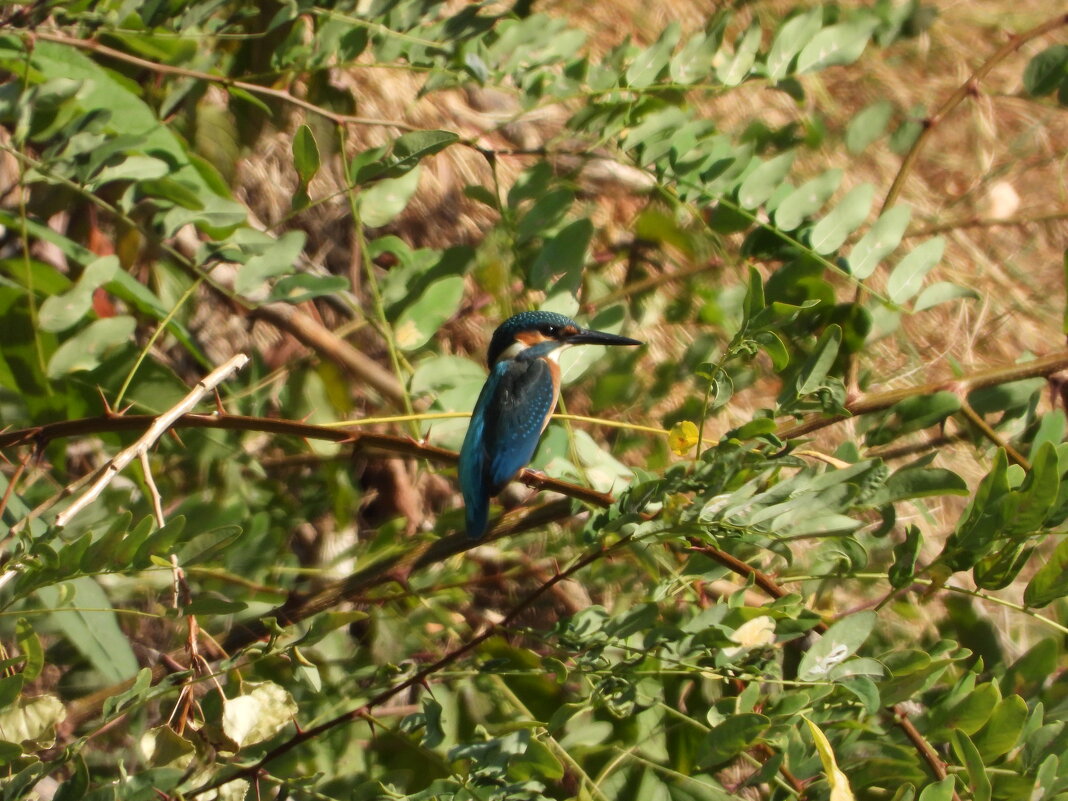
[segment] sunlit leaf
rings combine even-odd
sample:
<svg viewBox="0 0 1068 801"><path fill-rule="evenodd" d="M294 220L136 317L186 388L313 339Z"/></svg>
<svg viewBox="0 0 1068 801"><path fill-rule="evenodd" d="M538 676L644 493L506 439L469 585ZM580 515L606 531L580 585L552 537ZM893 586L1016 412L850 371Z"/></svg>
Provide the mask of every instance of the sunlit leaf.
<svg viewBox="0 0 1068 801"><path fill-rule="evenodd" d="M298 707L291 694L279 685L271 681L253 682L241 682L240 695L225 700L223 706L223 730L226 736L239 747L259 743L272 737L293 720L297 713Z"/></svg>
<svg viewBox="0 0 1068 801"><path fill-rule="evenodd" d="M876 622L875 612L858 612L847 616L832 625L811 648L805 652L798 669L798 676L805 681L813 681L826 680L831 670L853 655L868 637Z"/></svg>
<svg viewBox="0 0 1068 801"><path fill-rule="evenodd" d="M934 237L917 247L898 263L891 272L887 282L887 293L890 300L899 305L904 303L919 292L924 278L929 271L941 260L946 241L941 237Z"/></svg>
<svg viewBox="0 0 1068 801"><path fill-rule="evenodd" d="M833 210L815 224L809 236L810 244L817 253L826 254L835 252L845 241L847 237L867 219L874 195L874 186L868 182L855 187L847 193ZM858 274L858 278L867 277Z"/></svg>
<svg viewBox="0 0 1068 801"><path fill-rule="evenodd" d="M302 183L308 184L320 169L320 156L318 147L311 129L307 124L300 126L293 136L292 149L295 168Z"/></svg>
<svg viewBox="0 0 1068 801"><path fill-rule="evenodd" d="M1039 607L1045 606L1057 599L1068 596L1068 539L1061 541L1027 584L1024 591L1024 601L1028 606Z"/></svg>
<svg viewBox="0 0 1068 801"><path fill-rule="evenodd" d="M919 312L948 301L964 298L977 300L981 297L979 293L973 289L948 282L937 282L926 287L922 290L913 305L913 311Z"/></svg>
<svg viewBox="0 0 1068 801"><path fill-rule="evenodd" d="M816 213L836 191L843 175L843 171L839 169L831 169L819 176L806 182L791 193L774 210L774 220L783 231L791 231L800 226L804 219Z"/></svg>
<svg viewBox="0 0 1068 801"><path fill-rule="evenodd" d="M863 14L850 21L825 28L814 35L798 56L797 71L803 73L824 69L831 66L849 64L857 60L863 52L872 34L879 24L879 20L872 15Z"/></svg>
<svg viewBox="0 0 1068 801"><path fill-rule="evenodd" d="M861 152L885 133L895 107L889 100L881 99L868 106L856 115L849 123L846 130L845 141L848 150L855 154Z"/></svg>
<svg viewBox="0 0 1068 801"><path fill-rule="evenodd" d="M664 30L656 43L637 54L625 73L626 82L629 86L640 89L651 85L667 65L673 50L680 36L680 24L676 21L670 23Z"/></svg>
<svg viewBox="0 0 1068 801"><path fill-rule="evenodd" d="M796 157L796 152L788 151L763 162L744 179L738 191L738 201L743 209L754 209L768 199L782 183L789 171Z"/></svg>
<svg viewBox="0 0 1068 801"><path fill-rule="evenodd" d="M374 228L383 226L395 219L407 206L418 188L420 171L417 165L400 177L382 179L360 193L357 201L361 223L369 227Z"/></svg>
<svg viewBox="0 0 1068 801"><path fill-rule="evenodd" d="M759 23L753 23L737 41L734 52L721 64L717 68L716 75L719 81L726 86L735 86L742 82L752 69L761 40L762 30Z"/></svg>
<svg viewBox="0 0 1068 801"><path fill-rule="evenodd" d="M823 12L818 6L792 17L783 24L777 33L767 56L766 67L769 79L775 82L785 77L794 58L821 28Z"/></svg>
<svg viewBox="0 0 1068 801"><path fill-rule="evenodd" d="M62 344L54 353L48 363L47 373L50 378L56 379L71 373L96 368L108 352L130 341L137 325L133 317L121 315L94 321Z"/></svg>
<svg viewBox="0 0 1068 801"><path fill-rule="evenodd" d="M403 311L393 327L398 346L405 350L414 350L424 345L437 331L444 322L455 314L463 297L464 280L462 276L448 276L430 284L417 300Z"/></svg>

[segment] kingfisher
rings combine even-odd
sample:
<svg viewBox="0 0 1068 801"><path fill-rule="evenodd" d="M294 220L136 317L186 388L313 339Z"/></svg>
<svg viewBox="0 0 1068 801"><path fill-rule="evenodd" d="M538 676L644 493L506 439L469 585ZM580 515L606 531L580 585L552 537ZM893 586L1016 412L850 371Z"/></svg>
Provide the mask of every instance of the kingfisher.
<svg viewBox="0 0 1068 801"><path fill-rule="evenodd" d="M560 388L559 356L568 346L580 344L619 345L637 346L645 343L626 337L584 328L565 315L546 311L529 311L516 314L504 321L493 334L486 357L491 372L478 397L460 453L459 477L466 508L466 529L469 536L476 539L485 535L488 525L489 500L506 486L531 459L558 400Z"/></svg>

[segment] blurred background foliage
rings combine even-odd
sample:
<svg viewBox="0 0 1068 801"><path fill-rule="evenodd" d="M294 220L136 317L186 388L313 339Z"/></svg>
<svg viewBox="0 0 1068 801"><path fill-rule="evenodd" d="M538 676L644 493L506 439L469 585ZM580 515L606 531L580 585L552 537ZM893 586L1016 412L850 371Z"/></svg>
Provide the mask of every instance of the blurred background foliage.
<svg viewBox="0 0 1068 801"><path fill-rule="evenodd" d="M1 604L0 789L6 798L109 798L850 799L1068 799L1064 599L1068 592L1068 456L1060 398L1068 204L1068 18L1038 0L974 4L746 2L471 3L398 0L347 2L45 2L4 5L0 47L0 443ZM576 349L565 354L562 416L549 427L533 464L561 494L547 500L516 484L500 497L506 521L485 544L466 541L452 461L485 373L484 349L497 322L528 307L552 309L647 342L637 350ZM252 361L220 384L215 418L186 419L83 509L55 520L97 471L214 368L239 353Z"/></svg>

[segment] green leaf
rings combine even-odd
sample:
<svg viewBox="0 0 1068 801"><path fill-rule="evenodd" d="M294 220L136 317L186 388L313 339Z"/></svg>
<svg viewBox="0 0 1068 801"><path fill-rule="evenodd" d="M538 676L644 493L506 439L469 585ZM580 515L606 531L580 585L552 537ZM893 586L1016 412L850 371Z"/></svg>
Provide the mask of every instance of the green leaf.
<svg viewBox="0 0 1068 801"><path fill-rule="evenodd" d="M81 801L85 796L90 785L90 776L88 768L82 754L78 753L73 760L71 775L66 781L62 783L53 797L52 801Z"/></svg>
<svg viewBox="0 0 1068 801"><path fill-rule="evenodd" d="M799 227L804 220L817 212L836 191L841 181L844 172L840 169L836 168L826 171L821 175L806 182L787 196L774 210L774 219L776 224L782 231L792 231Z"/></svg>
<svg viewBox="0 0 1068 801"><path fill-rule="evenodd" d="M1031 579L1024 590L1024 603L1031 607L1044 607L1056 599L1068 596L1068 539L1063 539L1048 558Z"/></svg>
<svg viewBox="0 0 1068 801"><path fill-rule="evenodd" d="M812 352L799 372L796 382L798 396L803 396L814 392L824 386L825 380L837 357L842 337L841 328L837 325L832 324L825 329Z"/></svg>
<svg viewBox="0 0 1068 801"><path fill-rule="evenodd" d="M95 190L109 183L116 181L138 181L161 178L171 172L170 165L161 159L142 155L131 155L118 164L106 167L93 177L90 184Z"/></svg>
<svg viewBox="0 0 1068 801"><path fill-rule="evenodd" d="M1068 45L1062 44L1056 44L1042 51L1031 59L1024 70L1023 83L1025 91L1033 97L1040 97L1055 91L1068 76Z"/></svg>
<svg viewBox="0 0 1068 801"><path fill-rule="evenodd" d="M902 259L892 271L887 281L887 293L891 302L901 305L919 292L924 278L929 271L941 260L945 244L944 237L934 237L917 247Z"/></svg>
<svg viewBox="0 0 1068 801"><path fill-rule="evenodd" d="M415 350L425 345L444 323L456 313L463 298L464 280L462 276L448 276L432 283L427 287L419 298L402 312L394 326L394 333L397 346L404 350Z"/></svg>
<svg viewBox="0 0 1068 801"><path fill-rule="evenodd" d="M44 650L30 622L24 618L19 618L16 624L16 637L20 651L25 660L21 673L22 677L29 682L39 677L44 665Z"/></svg>
<svg viewBox="0 0 1068 801"><path fill-rule="evenodd" d="M184 605L181 610L183 615L220 615L237 614L248 608L248 604L243 602L211 597L199 597Z"/></svg>
<svg viewBox="0 0 1068 801"><path fill-rule="evenodd" d="M772 360L773 369L778 372L784 370L789 364L790 360L789 351L781 338L774 332L767 331L758 333L754 338L756 342L760 345Z"/></svg>
<svg viewBox="0 0 1068 801"><path fill-rule="evenodd" d="M301 273L294 275L286 276L280 279L275 283L267 300L271 302L276 301L294 304L299 304L318 297L328 296L350 290L349 280L345 276L327 275L314 275Z"/></svg>
<svg viewBox="0 0 1068 801"><path fill-rule="evenodd" d="M989 774L979 752L966 732L954 728L950 733L949 738L954 750L966 769L968 776L968 782L974 801L990 801L992 792Z"/></svg>
<svg viewBox="0 0 1068 801"><path fill-rule="evenodd" d="M909 526L906 532L905 540L895 546L894 551L895 560L889 571L888 578L892 587L898 589L910 583L914 577L919 551L922 544L922 535L919 528L915 526Z"/></svg>
<svg viewBox="0 0 1068 801"><path fill-rule="evenodd" d="M970 491L966 482L957 474L942 468L928 468L906 467L892 474L881 489L869 502L874 505L896 502L912 498L928 497L944 495L968 495Z"/></svg>
<svg viewBox="0 0 1068 801"><path fill-rule="evenodd" d="M741 83L751 71L755 62L762 35L762 30L759 22L755 22L737 39L734 52L716 68L716 78L727 87L735 86Z"/></svg>
<svg viewBox="0 0 1068 801"><path fill-rule="evenodd" d="M972 289L948 282L937 282L924 288L917 298L913 306L913 312L920 312L942 303L962 298L967 298L977 300L981 299L980 293Z"/></svg>
<svg viewBox="0 0 1068 801"><path fill-rule="evenodd" d="M880 99L859 112L849 123L846 130L845 139L846 148L852 153L858 154L885 133L895 107L889 100Z"/></svg>
<svg viewBox="0 0 1068 801"><path fill-rule="evenodd" d="M880 424L869 431L866 437L867 444L874 446L884 445L899 437L940 423L961 409L961 399L956 393L944 390L933 393L906 398L889 409L885 418Z"/></svg>
<svg viewBox="0 0 1068 801"><path fill-rule="evenodd" d="M848 258L849 267L852 275L861 280L865 279L871 275L882 260L897 248L910 220L911 210L909 206L895 206L881 215L872 227L852 249Z"/></svg>
<svg viewBox="0 0 1068 801"><path fill-rule="evenodd" d="M872 15L860 14L856 19L827 27L815 34L799 55L796 68L798 73L805 73L824 69L831 66L850 64L858 59L863 52L872 34L879 24L879 20Z"/></svg>
<svg viewBox="0 0 1068 801"><path fill-rule="evenodd" d="M594 233L593 223L587 218L582 218L566 226L544 244L530 269L529 286L535 289L546 289L552 280L554 292L562 288L575 293L579 287L588 249ZM553 279L562 273L562 278Z"/></svg>
<svg viewBox="0 0 1068 801"><path fill-rule="evenodd" d="M574 194L567 188L557 188L539 197L526 213L521 217L516 227L516 233L520 242L524 242L535 236L542 235L546 230L555 226L564 216L574 200Z"/></svg>
<svg viewBox="0 0 1068 801"><path fill-rule="evenodd" d="M48 297L41 305L38 317L39 326L46 331L58 332L66 330L78 322L90 312L93 294L97 288L111 280L121 268L117 256L111 255L99 258L87 265L77 283L66 292Z"/></svg>
<svg viewBox="0 0 1068 801"><path fill-rule="evenodd" d="M292 149L295 167L302 184L306 185L314 178L321 166L320 155L318 147L311 129L307 124L302 124L293 136Z"/></svg>
<svg viewBox="0 0 1068 801"><path fill-rule="evenodd" d="M652 85L660 74L668 64L672 52L680 37L681 28L677 21L672 21L664 30L658 40L653 45L638 53L626 71L625 76L626 85L638 89L642 89Z"/></svg>
<svg viewBox="0 0 1068 801"><path fill-rule="evenodd" d="M196 211L204 209L205 205L196 187L185 182L176 180L168 176L155 179L145 180L137 182L137 191L140 196L163 199L183 208Z"/></svg>
<svg viewBox="0 0 1068 801"><path fill-rule="evenodd" d="M273 113L270 107L255 94L235 86L224 84L222 88L231 96L249 104L261 111L269 118L273 117Z"/></svg>
<svg viewBox="0 0 1068 801"><path fill-rule="evenodd" d="M789 171L797 155L795 151L788 151L772 158L762 163L746 176L738 191L738 203L744 209L754 209L770 198L782 183Z"/></svg>
<svg viewBox="0 0 1068 801"><path fill-rule="evenodd" d="M410 132L402 135L394 142L391 154L392 163L389 167L386 177L397 177L410 170L414 169L422 159L438 153L459 140L459 136L454 132L439 130L422 131Z"/></svg>
<svg viewBox="0 0 1068 801"><path fill-rule="evenodd" d="M12 675L6 675L0 676L0 710L4 710L16 703L23 689L25 682L24 676L19 673Z"/></svg>
<svg viewBox="0 0 1068 801"><path fill-rule="evenodd" d="M295 271L295 266L304 247L306 235L303 231L289 231L268 245L265 251L248 259L240 268L236 277L234 287L239 294L248 295L259 290L266 281L276 276Z"/></svg>
<svg viewBox="0 0 1068 801"><path fill-rule="evenodd" d="M929 722L930 736L940 738L948 736L950 731L962 732L970 736L978 731L987 723L994 709L1001 700L1000 692L997 685L988 682L979 685L950 707L944 703L932 710Z"/></svg>
<svg viewBox="0 0 1068 801"><path fill-rule="evenodd" d="M1029 714L1029 710L1026 701L1018 695L1012 694L1002 699L994 709L987 723L974 739L975 744L981 755L984 762L989 763L1006 754L1016 746Z"/></svg>
<svg viewBox="0 0 1068 801"><path fill-rule="evenodd" d="M138 664L127 639L118 624L109 599L94 579L81 576L65 584L75 591L61 603L59 588L52 586L40 588L37 593L44 607L52 611L51 618L72 645L80 651L110 685L134 676L138 670Z"/></svg>
<svg viewBox="0 0 1068 801"><path fill-rule="evenodd" d="M133 317L123 315L94 321L62 344L53 354L48 363L47 374L49 378L57 379L74 372L95 369L109 351L131 341L137 323Z"/></svg>
<svg viewBox="0 0 1068 801"><path fill-rule="evenodd" d="M725 762L753 745L770 726L771 722L769 718L763 715L751 713L733 714L721 723L713 727L705 736L699 756L699 763L703 766L711 767Z"/></svg>
<svg viewBox="0 0 1068 801"><path fill-rule="evenodd" d="M855 187L846 194L834 209L814 226L809 237L810 244L817 253L824 254L833 253L845 242L846 238L866 220L869 213L874 194L874 186L868 182Z"/></svg>
<svg viewBox="0 0 1068 801"><path fill-rule="evenodd" d="M849 615L833 624L811 648L806 651L798 667L798 676L803 681L826 681L831 671L855 653L871 633L877 617L874 612L866 611Z"/></svg>
<svg viewBox="0 0 1068 801"><path fill-rule="evenodd" d="M365 225L371 228L381 227L392 221L405 209L417 190L421 172L416 165L399 178L387 178L379 181L359 194L357 199L360 221Z"/></svg>
<svg viewBox="0 0 1068 801"><path fill-rule="evenodd" d="M688 84L696 82L708 73L716 47L716 42L703 32L698 32L691 37L678 53L670 60L669 73L673 82L681 84Z"/></svg>
<svg viewBox="0 0 1068 801"><path fill-rule="evenodd" d="M950 775L939 781L931 783L924 788L921 793L918 801L952 801L954 793L956 781L954 777Z"/></svg>
<svg viewBox="0 0 1068 801"><path fill-rule="evenodd" d="M794 58L822 27L823 9L817 6L805 12L795 15L785 22L776 35L766 59L766 69L769 80L776 82L785 77Z"/></svg>

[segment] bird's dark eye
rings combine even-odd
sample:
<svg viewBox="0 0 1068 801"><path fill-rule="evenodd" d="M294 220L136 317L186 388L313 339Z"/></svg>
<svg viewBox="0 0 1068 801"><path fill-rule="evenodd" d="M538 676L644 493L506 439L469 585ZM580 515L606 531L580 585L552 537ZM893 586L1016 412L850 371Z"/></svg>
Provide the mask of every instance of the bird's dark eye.
<svg viewBox="0 0 1068 801"><path fill-rule="evenodd" d="M546 336L554 338L558 335L559 331L558 327L554 325L547 325L542 328L542 333Z"/></svg>

